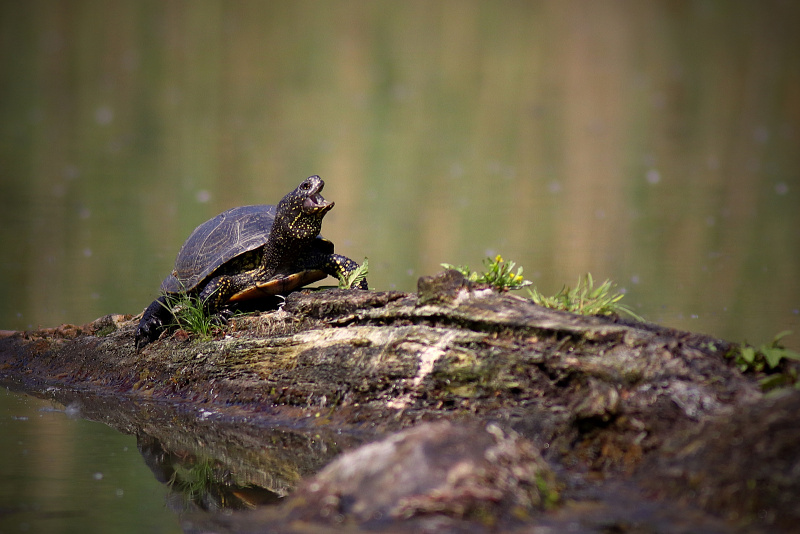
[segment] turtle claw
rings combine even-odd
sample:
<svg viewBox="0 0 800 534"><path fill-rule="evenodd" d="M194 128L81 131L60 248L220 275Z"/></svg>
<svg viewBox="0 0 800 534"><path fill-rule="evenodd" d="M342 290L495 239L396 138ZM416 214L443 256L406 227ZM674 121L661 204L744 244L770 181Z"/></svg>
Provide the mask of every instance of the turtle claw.
<svg viewBox="0 0 800 534"><path fill-rule="evenodd" d="M159 337L162 325L158 324L157 321L149 321L146 323L140 323L137 328L135 335L135 351L138 353L147 345Z"/></svg>
<svg viewBox="0 0 800 534"><path fill-rule="evenodd" d="M223 327L228 325L231 318L233 317L234 313L232 310L226 307L219 310L213 315L211 319L213 324L217 326Z"/></svg>

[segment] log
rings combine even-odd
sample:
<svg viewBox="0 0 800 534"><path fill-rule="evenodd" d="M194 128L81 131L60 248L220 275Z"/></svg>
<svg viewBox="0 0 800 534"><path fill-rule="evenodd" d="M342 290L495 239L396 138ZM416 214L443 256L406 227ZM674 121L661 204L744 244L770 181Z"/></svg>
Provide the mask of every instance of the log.
<svg viewBox="0 0 800 534"><path fill-rule="evenodd" d="M5 335L0 341L0 371L6 382L34 394L53 396L53 385L64 404L106 398L102 418L120 430L136 434L154 450L185 449L202 432L196 421L203 412L218 425L211 435L236 436L242 451L257 449L256 443L276 441L278 446L248 460L254 472L284 473L260 478L230 459L222 436L201 451L220 469L242 475L235 487L257 486L278 497L288 496L301 480L313 485L313 473L337 454L425 422L444 419L467 428L494 426L540 452L548 467L540 472L552 483L547 511L539 504L499 507L493 516L481 502L480 517L464 513L457 520L532 525L566 516L564 510L587 498L574 488L587 483L599 488L623 482L648 491L681 522L692 511L707 531L738 526L788 531L800 518L793 504L800 495L798 480L768 466L799 470L800 392L765 397L754 378L740 372L728 356L732 343L704 335L615 318L582 316L539 307L528 299L471 284L452 270L421 279L417 293L346 290L302 291L290 294L278 310L233 317L214 339L203 341L181 331L163 337L136 353L133 337L138 317L111 315L89 324ZM269 522L301 517L323 524L326 519L303 513L298 499L261 514ZM142 415L156 403L184 413L183 424L159 426ZM322 443L325 454L283 454L287 444L264 430L278 426L291 443ZM598 523L628 521L629 508L616 510L610 501L603 509L614 517L596 515ZM345 511L332 515L361 525L365 518ZM746 431L748 452L744 455L734 432ZM450 502L438 512L451 518L461 507ZM725 467L724 476L713 474L715 462ZM240 531L242 525L231 518L229 528ZM410 517L394 514L393 521L408 521ZM109 422L109 410L120 420Z"/></svg>

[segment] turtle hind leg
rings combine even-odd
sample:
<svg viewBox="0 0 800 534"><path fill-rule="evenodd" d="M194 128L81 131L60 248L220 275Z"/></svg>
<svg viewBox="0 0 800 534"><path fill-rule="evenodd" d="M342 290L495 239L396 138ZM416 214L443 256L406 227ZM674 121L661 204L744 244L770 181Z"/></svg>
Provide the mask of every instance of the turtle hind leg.
<svg viewBox="0 0 800 534"><path fill-rule="evenodd" d="M145 311L140 321L135 334L135 347L137 352L145 346L158 338L172 320L172 314L166 302L165 296L162 295L151 303Z"/></svg>
<svg viewBox="0 0 800 534"><path fill-rule="evenodd" d="M210 314L215 314L225 305L229 298L243 287L245 287L252 278L252 273L241 273L243 274L230 276L223 274L211 279L203 288L198 297L203 304L205 310Z"/></svg>
<svg viewBox="0 0 800 534"><path fill-rule="evenodd" d="M321 268L328 275L339 278L346 276L360 267L358 263L347 257L337 254L329 254L324 257ZM368 290L368 284L366 278L364 278L352 287L354 289Z"/></svg>

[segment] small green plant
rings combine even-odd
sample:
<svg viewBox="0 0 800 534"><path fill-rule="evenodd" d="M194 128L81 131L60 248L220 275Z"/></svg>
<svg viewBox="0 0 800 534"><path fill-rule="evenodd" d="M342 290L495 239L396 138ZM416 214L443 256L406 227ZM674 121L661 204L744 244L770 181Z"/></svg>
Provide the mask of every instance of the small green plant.
<svg viewBox="0 0 800 534"><path fill-rule="evenodd" d="M205 340L210 339L214 331L219 326L219 319L214 315L209 313L204 301L201 300L198 296L183 293L176 295L166 295L166 302L165 306L170 310L175 320L174 326L196 335Z"/></svg>
<svg viewBox="0 0 800 534"><path fill-rule="evenodd" d="M541 499L543 507L548 510L551 510L555 508L559 502L561 497L557 487L553 480L548 480L548 477L544 473L540 472L535 475L535 483Z"/></svg>
<svg viewBox="0 0 800 534"><path fill-rule="evenodd" d="M341 274L339 277L339 289L348 289L355 286L365 279L369 271L368 258L365 258L362 264L356 269L347 274Z"/></svg>
<svg viewBox="0 0 800 534"><path fill-rule="evenodd" d="M497 255L494 259L490 258L486 258L483 262L486 269L483 273L474 272L467 266L456 266L445 263L440 264L446 269L452 269L457 271L464 275L467 279L473 282L491 285L496 290L500 291L517 290L532 284L522 276L523 268L519 266L514 273L516 265L513 261L505 262L501 255Z"/></svg>
<svg viewBox="0 0 800 534"><path fill-rule="evenodd" d="M763 344L758 347L755 347L745 342L734 346L728 353L728 357L734 358L736 364L742 372L746 371L759 372L766 370L773 370L780 364L782 360L791 360L800 361L800 354L791 350L785 348L780 342L781 339L791 334L791 331L783 331L776 335L769 344Z"/></svg>
<svg viewBox="0 0 800 534"><path fill-rule="evenodd" d="M583 277L579 278L575 288L571 288L565 285L557 294L551 297L545 296L535 288L528 290L532 300L537 304L545 307L567 311L584 315L601 315L605 316L625 314L639 321L645 320L627 306L620 303L625 294L613 292L614 285L609 279L595 287L592 275L588 273Z"/></svg>

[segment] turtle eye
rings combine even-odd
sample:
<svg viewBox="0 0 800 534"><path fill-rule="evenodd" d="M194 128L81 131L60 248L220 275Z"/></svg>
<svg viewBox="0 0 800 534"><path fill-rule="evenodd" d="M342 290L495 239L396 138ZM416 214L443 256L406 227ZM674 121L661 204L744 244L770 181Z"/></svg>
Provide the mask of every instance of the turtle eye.
<svg viewBox="0 0 800 534"><path fill-rule="evenodd" d="M311 187L310 182L306 181L305 181L300 185L301 189L306 190L307 190Z"/></svg>

